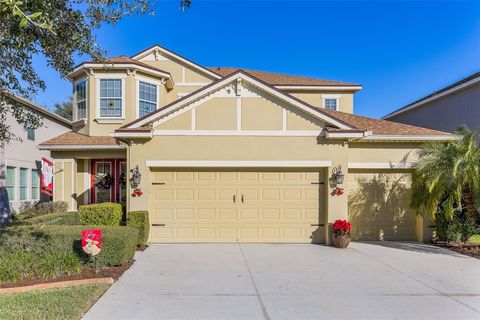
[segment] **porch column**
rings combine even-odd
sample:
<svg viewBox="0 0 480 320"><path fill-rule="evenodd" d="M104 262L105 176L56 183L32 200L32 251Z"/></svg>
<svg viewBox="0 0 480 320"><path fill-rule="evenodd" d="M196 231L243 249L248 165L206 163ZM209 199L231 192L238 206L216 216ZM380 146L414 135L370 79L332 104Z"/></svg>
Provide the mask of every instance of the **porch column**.
<svg viewBox="0 0 480 320"><path fill-rule="evenodd" d="M325 217L325 242L328 246L332 244L332 225L336 219L342 219L348 220L348 147L347 143L338 147L338 153L336 153L332 159L332 166L325 169L326 176L324 180L325 182L325 195L326 203L325 208L326 212ZM334 169L338 170L339 165L341 165L342 172L344 175L344 180L342 185L335 185L333 173ZM342 195L332 195L332 192L336 186L345 190Z"/></svg>

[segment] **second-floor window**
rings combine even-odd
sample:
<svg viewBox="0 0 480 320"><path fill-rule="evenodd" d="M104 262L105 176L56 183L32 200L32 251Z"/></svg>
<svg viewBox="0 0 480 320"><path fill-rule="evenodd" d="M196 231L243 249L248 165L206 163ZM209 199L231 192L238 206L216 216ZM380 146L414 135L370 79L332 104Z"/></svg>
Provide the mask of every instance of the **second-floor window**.
<svg viewBox="0 0 480 320"><path fill-rule="evenodd" d="M122 79L100 79L100 117L105 117L122 118Z"/></svg>
<svg viewBox="0 0 480 320"><path fill-rule="evenodd" d="M27 139L33 141L35 141L35 129L31 128L28 128L27 131Z"/></svg>
<svg viewBox="0 0 480 320"><path fill-rule="evenodd" d="M334 110L338 110L338 99L336 98L325 98L324 101L324 108L327 109Z"/></svg>
<svg viewBox="0 0 480 320"><path fill-rule="evenodd" d="M75 96L76 114L76 118L75 120L85 119L87 118L87 114L86 93L86 81L83 81L75 85Z"/></svg>
<svg viewBox="0 0 480 320"><path fill-rule="evenodd" d="M141 81L139 83L139 118L147 114L156 110L157 106L157 87L158 86Z"/></svg>

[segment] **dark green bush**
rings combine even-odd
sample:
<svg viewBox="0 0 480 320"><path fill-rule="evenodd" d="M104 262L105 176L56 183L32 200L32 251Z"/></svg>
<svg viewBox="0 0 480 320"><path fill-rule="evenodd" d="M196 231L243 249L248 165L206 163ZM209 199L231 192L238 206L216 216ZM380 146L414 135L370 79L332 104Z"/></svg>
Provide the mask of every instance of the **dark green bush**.
<svg viewBox="0 0 480 320"><path fill-rule="evenodd" d="M127 214L127 226L135 227L139 229L139 235L137 244L141 246L145 245L147 242L149 234L149 228L150 228L148 211L132 211Z"/></svg>
<svg viewBox="0 0 480 320"><path fill-rule="evenodd" d="M98 204L92 204L88 205L80 206L79 211L81 223L84 225L92 225L115 226L120 226L122 219L122 208L121 204L113 203L102 203Z"/></svg>
<svg viewBox="0 0 480 320"><path fill-rule="evenodd" d="M67 212L65 213L57 213L44 215L31 218L23 220L23 223L28 224L36 225L40 224L63 225L81 225L79 212Z"/></svg>
<svg viewBox="0 0 480 320"><path fill-rule="evenodd" d="M17 282L26 277L36 277L46 279L52 278L64 274L75 274L80 272L81 266L80 258L71 250L63 250L56 247L51 250L36 250L30 251L17 249L7 252L2 252L2 257L0 260L0 283L13 282Z"/></svg>
<svg viewBox="0 0 480 320"><path fill-rule="evenodd" d="M54 201L45 202L39 203L41 202L34 202L24 201L20 206L18 214L25 217L31 217L38 216L55 213L65 213L68 209L68 203L63 201L58 201L52 202Z"/></svg>
<svg viewBox="0 0 480 320"><path fill-rule="evenodd" d="M101 267L108 266L117 266L122 265L132 260L135 252L138 236L138 228L115 226L77 226L55 225L41 225L39 226L26 226L9 228L0 233L0 255L16 250L40 252L44 252L56 250L73 251L80 259L83 265L93 265L93 261L88 255L84 253L81 247L81 238L82 230L87 229L101 229L103 243L101 252L97 256L97 266Z"/></svg>
<svg viewBox="0 0 480 320"><path fill-rule="evenodd" d="M437 238L441 241L450 242L448 243L464 242L468 241L471 237L479 231L477 226L469 220L466 216L464 212L456 211L454 214L453 219L446 219L444 213L440 211L437 215L435 220L436 224Z"/></svg>

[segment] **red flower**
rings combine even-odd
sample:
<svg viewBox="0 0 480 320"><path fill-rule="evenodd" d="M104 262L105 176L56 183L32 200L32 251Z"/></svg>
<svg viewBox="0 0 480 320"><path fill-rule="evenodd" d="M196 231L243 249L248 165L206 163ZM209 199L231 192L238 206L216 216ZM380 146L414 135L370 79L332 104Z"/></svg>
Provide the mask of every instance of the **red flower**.
<svg viewBox="0 0 480 320"><path fill-rule="evenodd" d="M351 230L351 225L348 221L344 220L336 220L333 225L333 232L337 234L349 234Z"/></svg>

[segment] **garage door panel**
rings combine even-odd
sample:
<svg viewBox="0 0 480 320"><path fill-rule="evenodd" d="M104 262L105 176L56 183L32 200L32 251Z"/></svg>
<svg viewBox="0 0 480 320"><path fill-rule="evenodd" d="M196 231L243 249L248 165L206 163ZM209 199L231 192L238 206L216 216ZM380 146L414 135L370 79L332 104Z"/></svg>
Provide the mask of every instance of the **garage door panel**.
<svg viewBox="0 0 480 320"><path fill-rule="evenodd" d="M151 203L152 223L157 225L152 226L152 242L285 242L300 243L311 242L312 234L317 229L310 225L323 223L323 213L320 209L319 184L312 185L312 182L319 182L321 176L318 172L288 171L284 172L270 171L226 171L210 172L206 171L176 172L152 172L154 198ZM324 239L317 233L316 239Z"/></svg>

